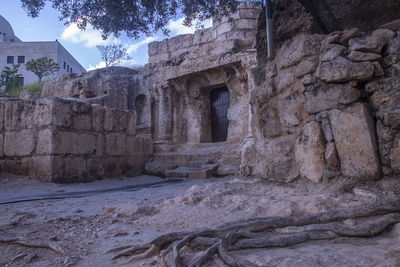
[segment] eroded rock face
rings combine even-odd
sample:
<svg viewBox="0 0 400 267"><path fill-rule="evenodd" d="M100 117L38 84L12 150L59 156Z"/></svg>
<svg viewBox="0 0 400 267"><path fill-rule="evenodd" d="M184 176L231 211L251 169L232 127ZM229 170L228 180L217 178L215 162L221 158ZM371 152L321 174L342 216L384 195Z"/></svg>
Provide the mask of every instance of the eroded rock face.
<svg viewBox="0 0 400 267"><path fill-rule="evenodd" d="M369 80L373 77L374 73L374 66L369 62L362 62L358 63L356 62L352 62L342 57L338 57L333 60L328 62L325 62L321 64L319 77L326 82L347 82L353 80L362 81Z"/></svg>
<svg viewBox="0 0 400 267"><path fill-rule="evenodd" d="M129 99L131 95L133 96L138 89L138 71L133 69L122 67L109 67L107 68L100 69L81 74L72 74L59 76L55 79L45 84L42 93L42 97L51 96L63 98L69 98L67 97L86 99L91 101L92 103L104 105L111 108L130 109L131 99Z"/></svg>
<svg viewBox="0 0 400 267"><path fill-rule="evenodd" d="M306 178L315 183L320 182L322 178L325 166L324 160L325 146L325 141L322 132L321 128L318 122L310 122L304 126L302 131L299 137L296 142L295 147L295 155L296 161L299 167L300 175Z"/></svg>
<svg viewBox="0 0 400 267"><path fill-rule="evenodd" d="M380 174L380 162L377 153L377 145L373 120L365 105L360 103L356 103L343 110L335 109L331 110L329 113L336 146L340 160L342 173L347 176L354 177L361 177L366 179L377 178Z"/></svg>

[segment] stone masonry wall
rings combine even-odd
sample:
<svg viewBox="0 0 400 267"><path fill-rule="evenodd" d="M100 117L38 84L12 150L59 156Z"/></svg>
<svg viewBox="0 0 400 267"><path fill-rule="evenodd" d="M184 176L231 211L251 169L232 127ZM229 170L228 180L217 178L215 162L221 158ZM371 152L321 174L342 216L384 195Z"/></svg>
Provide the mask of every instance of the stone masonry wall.
<svg viewBox="0 0 400 267"><path fill-rule="evenodd" d="M106 108L102 106L75 101L52 98L44 98L36 101L26 101L15 99L2 99L0 103L0 153L2 170L10 173L43 177L48 181L59 182L67 182L88 181L105 176L134 175L141 173L148 157L152 152L152 139L145 136L136 135L136 112Z"/></svg>
<svg viewBox="0 0 400 267"><path fill-rule="evenodd" d="M251 100L253 116L252 125L255 141L244 147L242 155L242 174L252 173L271 180L290 181L299 176L317 183L323 180L343 174L348 177L374 179L383 175L400 174L400 43L400 19L382 26L368 35L355 28L341 32L335 32L329 35L318 35L300 34L285 42L276 53L275 60L253 69L254 89Z"/></svg>

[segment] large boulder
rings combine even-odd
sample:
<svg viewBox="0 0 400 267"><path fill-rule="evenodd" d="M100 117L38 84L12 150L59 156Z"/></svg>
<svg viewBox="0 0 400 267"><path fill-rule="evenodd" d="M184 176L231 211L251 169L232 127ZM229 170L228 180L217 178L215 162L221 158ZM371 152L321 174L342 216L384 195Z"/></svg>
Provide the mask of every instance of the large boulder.
<svg viewBox="0 0 400 267"><path fill-rule="evenodd" d="M138 89L140 71L124 67L107 67L109 68L98 69L82 74L71 74L59 76L55 79L46 83L45 84L42 91L42 97L51 96L62 98L77 98L86 99L96 104L101 104L112 108L127 109L131 109L130 105L132 105L133 100L128 98L134 95L134 91Z"/></svg>
<svg viewBox="0 0 400 267"><path fill-rule="evenodd" d="M369 80L373 77L374 73L374 65L369 62L353 62L339 56L333 60L328 62L323 62L320 67L319 75L320 79L326 82L346 82L354 80L359 81L364 81Z"/></svg>
<svg viewBox="0 0 400 267"><path fill-rule="evenodd" d="M306 124L303 128L296 142L295 147L295 157L299 170L301 176L306 178L315 183L317 183L321 181L325 167L324 159L325 147L325 140L323 136L321 128L318 122L313 121Z"/></svg>
<svg viewBox="0 0 400 267"><path fill-rule="evenodd" d="M317 83L306 87L304 94L305 100L305 110L309 113L317 113L321 111L330 109L340 104L349 104L359 99L360 95L360 91L356 88L351 87L348 83L344 84L335 84L321 83Z"/></svg>
<svg viewBox="0 0 400 267"><path fill-rule="evenodd" d="M355 103L343 110L335 109L331 110L329 113L336 146L339 156L341 164L341 169L343 174L350 177L358 177L366 179L377 178L380 174L380 163L378 153L374 122L365 105L361 103Z"/></svg>

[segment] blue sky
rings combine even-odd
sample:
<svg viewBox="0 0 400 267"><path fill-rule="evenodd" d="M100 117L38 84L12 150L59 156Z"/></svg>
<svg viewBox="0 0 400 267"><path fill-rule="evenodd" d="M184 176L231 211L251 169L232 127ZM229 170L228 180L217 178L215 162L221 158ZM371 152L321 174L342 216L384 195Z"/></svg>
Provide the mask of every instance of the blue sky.
<svg viewBox="0 0 400 267"><path fill-rule="evenodd" d="M38 18L33 19L29 17L25 11L21 6L20 0L1 0L0 9L0 14L9 21L14 30L16 36L23 41L52 41L57 40L88 70L105 66L95 45L104 45L111 44L115 42L121 43L128 51L130 60L122 63L121 65L129 66L142 65L146 64L148 60L147 51L147 44L152 41L159 41L165 38L161 33L154 36L148 37L144 36L136 40L132 38L128 38L123 33L117 41L112 35L108 40L102 40L100 32L94 30L89 26L85 31L81 31L74 25L64 25L64 22L59 21L59 13L47 5L41 12ZM194 32L195 28L189 28L182 25L183 19L182 17L170 21L168 27L170 30L170 37L180 34L190 33ZM204 23L206 27L211 26L211 22L209 21Z"/></svg>

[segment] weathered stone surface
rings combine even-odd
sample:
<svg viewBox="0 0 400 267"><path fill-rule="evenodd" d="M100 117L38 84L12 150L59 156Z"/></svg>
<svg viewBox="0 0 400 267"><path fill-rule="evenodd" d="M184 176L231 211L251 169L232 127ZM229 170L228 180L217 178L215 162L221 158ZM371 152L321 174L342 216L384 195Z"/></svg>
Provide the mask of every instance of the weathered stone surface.
<svg viewBox="0 0 400 267"><path fill-rule="evenodd" d="M378 141L379 145L379 149L381 161L384 166L391 166L391 161L390 156L394 139L396 135L396 131L390 127L387 127L383 125L382 121L378 120L376 128L377 132Z"/></svg>
<svg viewBox="0 0 400 267"><path fill-rule="evenodd" d="M53 137L54 135L52 130L50 129L45 129L41 131L40 131L38 135L38 140L37 144L36 153L40 155L49 155L53 153L53 148L54 144L53 141Z"/></svg>
<svg viewBox="0 0 400 267"><path fill-rule="evenodd" d="M264 138L271 138L276 137L281 135L281 125L280 121L276 120L269 120L271 121L267 121L267 123L263 130L263 134Z"/></svg>
<svg viewBox="0 0 400 267"><path fill-rule="evenodd" d="M7 132L5 133L4 144L4 154L7 156L27 156L32 155L30 154L34 152L35 146L35 141L33 133L31 130L21 130L23 131L15 132Z"/></svg>
<svg viewBox="0 0 400 267"><path fill-rule="evenodd" d="M393 147L392 147L390 156L391 164L392 169L396 171L398 173L400 173L400 134L399 136L398 134L393 143Z"/></svg>
<svg viewBox="0 0 400 267"><path fill-rule="evenodd" d="M320 60L322 61L320 62L330 61L341 55L346 48L344 46L340 45L332 45L330 49L323 54L322 55Z"/></svg>
<svg viewBox="0 0 400 267"><path fill-rule="evenodd" d="M295 148L295 156L297 164L299 168L300 175L306 178L315 183L320 182L322 178L325 166L324 159L325 146L324 145L325 140L322 134L321 128L318 122L308 122L303 128L301 133L296 141Z"/></svg>
<svg viewBox="0 0 400 267"><path fill-rule="evenodd" d="M320 46L321 37L316 35L299 35L291 40L285 42L278 51L276 56L277 60L277 64L278 68L282 68L291 66L296 64L300 62L304 58L311 55L315 55L319 52Z"/></svg>
<svg viewBox="0 0 400 267"><path fill-rule="evenodd" d="M58 154L71 154L76 155L93 154L96 149L96 143L97 141L96 136L88 134L82 134L71 132L58 131L54 133L54 140L53 153Z"/></svg>
<svg viewBox="0 0 400 267"><path fill-rule="evenodd" d="M104 117L105 111L104 107L98 106L99 105L94 105L93 107L92 116L93 130L98 132L102 132L104 128Z"/></svg>
<svg viewBox="0 0 400 267"><path fill-rule="evenodd" d="M369 62L352 62L342 57L338 57L333 60L328 62L324 62L321 64L319 76L323 81L328 82L346 82L352 80L357 80L361 81L368 80L372 78L374 74L374 66Z"/></svg>
<svg viewBox="0 0 400 267"><path fill-rule="evenodd" d="M106 135L106 155L116 156L121 155L125 155L126 153L127 145L126 141L126 137L124 134L116 133L111 133Z"/></svg>
<svg viewBox="0 0 400 267"><path fill-rule="evenodd" d="M349 59L353 61L359 62L366 61L373 61L381 59L383 57L379 54L371 53L365 53L357 51L353 51L349 54L348 59Z"/></svg>
<svg viewBox="0 0 400 267"><path fill-rule="evenodd" d="M4 155L4 137L1 133L0 138L0 157L1 159Z"/></svg>
<svg viewBox="0 0 400 267"><path fill-rule="evenodd" d="M20 99L25 100L33 100L34 98L32 94L29 90L24 90L20 93L19 97Z"/></svg>
<svg viewBox="0 0 400 267"><path fill-rule="evenodd" d="M86 114L82 115L79 115L75 117L74 118L74 129L77 130L90 131L92 128L92 115L90 114Z"/></svg>
<svg viewBox="0 0 400 267"><path fill-rule="evenodd" d="M349 43L349 51L370 52L380 54L382 50L382 49L386 44L389 41L386 37L378 35L379 36L370 36L363 38L355 38L350 40Z"/></svg>
<svg viewBox="0 0 400 267"><path fill-rule="evenodd" d="M73 158L69 158L63 159L63 162L65 167L63 171L64 178L66 182L72 180L77 181L77 177L80 180L79 178L83 178L87 173L86 172L86 162L83 158L79 157L75 157Z"/></svg>
<svg viewBox="0 0 400 267"><path fill-rule="evenodd" d="M377 110L377 117L381 119L386 126L389 126L395 129L400 129L400 92L399 88L400 84L400 77L393 77L389 78L371 82L366 85L366 91L373 94L370 99L372 105L375 110Z"/></svg>
<svg viewBox="0 0 400 267"><path fill-rule="evenodd" d="M380 26L378 27L381 29L387 29L395 31L400 29L400 19L397 19L387 23Z"/></svg>
<svg viewBox="0 0 400 267"><path fill-rule="evenodd" d="M127 137L127 153L133 155L139 153L152 153L153 151L153 141L151 137L146 136L142 136L130 137L131 136Z"/></svg>
<svg viewBox="0 0 400 267"><path fill-rule="evenodd" d="M128 115L128 121L127 130L127 134L132 135L136 135L136 128L137 116L136 112L130 112Z"/></svg>
<svg viewBox="0 0 400 267"><path fill-rule="evenodd" d="M336 146L340 160L342 173L347 176L354 177L360 177L366 179L377 178L380 173L380 167L379 158L377 152L377 142L375 134L375 129L373 120L366 107L360 103L356 103L343 110L333 109L329 113Z"/></svg>
<svg viewBox="0 0 400 267"><path fill-rule="evenodd" d="M332 84L320 83L307 87L304 93L305 99L305 110L309 113L316 113L321 111L330 109L340 104L348 104L354 102L359 99L360 95L360 91L358 89L351 87L348 83L344 84Z"/></svg>
<svg viewBox="0 0 400 267"><path fill-rule="evenodd" d="M277 156L274 158L269 158L257 164L255 172L257 175L265 179L273 181L285 182L287 183L292 181L298 177L298 172L293 171L295 163L291 157L283 156Z"/></svg>
<svg viewBox="0 0 400 267"><path fill-rule="evenodd" d="M390 39L394 37L397 34L393 31L388 29L377 29L371 33L371 36L376 37L380 37L384 38L386 42Z"/></svg>
<svg viewBox="0 0 400 267"><path fill-rule="evenodd" d="M336 147L334 143L335 142L329 142L326 144L325 155L325 159L328 166L332 167L336 167L340 166L339 158L338 157Z"/></svg>
<svg viewBox="0 0 400 267"><path fill-rule="evenodd" d="M342 44L347 45L347 43L350 39L358 37L361 37L362 33L361 32L358 28L352 28L350 29L345 31L340 35L339 42Z"/></svg>

